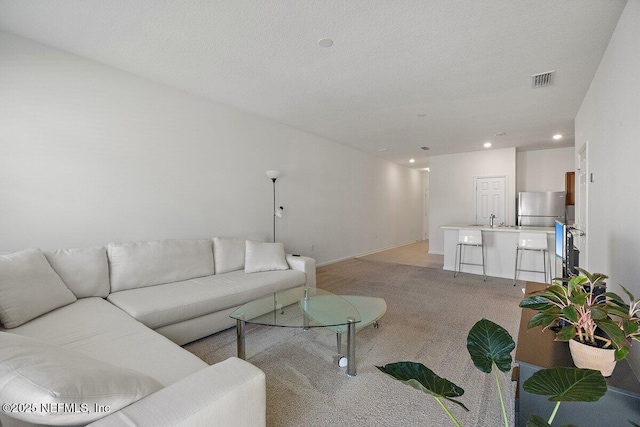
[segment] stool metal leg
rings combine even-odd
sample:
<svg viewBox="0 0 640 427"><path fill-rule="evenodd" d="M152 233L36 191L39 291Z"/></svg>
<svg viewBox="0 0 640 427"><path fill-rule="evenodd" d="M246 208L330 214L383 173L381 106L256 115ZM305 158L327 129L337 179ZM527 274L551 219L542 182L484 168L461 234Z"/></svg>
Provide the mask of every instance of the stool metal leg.
<svg viewBox="0 0 640 427"><path fill-rule="evenodd" d="M458 253L460 249L460 260L462 256L461 250L461 246L462 245L458 244L456 246L456 252L454 262L454 278L457 277L458 274L460 269L460 265L458 262Z"/></svg>
<svg viewBox="0 0 640 427"><path fill-rule="evenodd" d="M541 253L543 257L543 261L544 281L545 284L548 283L547 280L547 272L546 257L545 250L541 250Z"/></svg>
<svg viewBox="0 0 640 427"><path fill-rule="evenodd" d="M518 261L519 249L517 246L516 251L516 255L515 264L514 275L513 286L516 286L517 275L518 269Z"/></svg>
<svg viewBox="0 0 640 427"><path fill-rule="evenodd" d="M484 246L482 245L480 245L480 247L482 255L482 259L483 275L483 281L487 282L486 281L487 276L486 275L485 261Z"/></svg>

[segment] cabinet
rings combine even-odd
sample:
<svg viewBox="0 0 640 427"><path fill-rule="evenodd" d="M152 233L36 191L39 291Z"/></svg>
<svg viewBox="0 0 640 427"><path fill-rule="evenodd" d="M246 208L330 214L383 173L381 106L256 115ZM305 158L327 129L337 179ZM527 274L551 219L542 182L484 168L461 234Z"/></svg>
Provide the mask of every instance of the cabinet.
<svg viewBox="0 0 640 427"><path fill-rule="evenodd" d="M565 183L566 201L566 205L575 205L575 172L566 172L565 177Z"/></svg>
<svg viewBox="0 0 640 427"><path fill-rule="evenodd" d="M523 388L523 383L536 372L541 369L562 366L572 367L573 365L567 343L554 341L555 333L549 330L543 332L540 328L527 330L527 322L536 313L532 310L523 309L522 313L515 358L518 366L518 389L517 393L518 407L516 426L524 427L530 413L534 413L547 420L553 409L556 402L549 402L546 397L527 393ZM581 427L628 426L628 419L640 424L640 383L631 370L627 360L619 361L612 376L606 379L608 390L600 400L592 403L580 402L562 402L554 421L553 425L573 424ZM526 286L527 293L542 289L547 285L538 283L528 282Z"/></svg>

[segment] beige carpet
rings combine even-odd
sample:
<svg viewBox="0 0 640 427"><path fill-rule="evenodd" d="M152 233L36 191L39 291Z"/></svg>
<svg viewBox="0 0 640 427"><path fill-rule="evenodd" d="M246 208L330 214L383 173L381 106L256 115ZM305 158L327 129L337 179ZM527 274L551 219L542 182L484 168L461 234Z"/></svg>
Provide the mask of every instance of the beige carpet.
<svg viewBox="0 0 640 427"><path fill-rule="evenodd" d="M465 394L459 399L471 410L467 412L455 406L452 410L464 426L482 426L493 427L503 425L494 377L480 372L471 363L466 347L467 332L477 320L485 317L503 326L517 339L521 292L506 279L489 278L485 284L479 276L462 274L454 280L452 273L428 268L353 259L318 269L318 286L338 294L368 295L385 298L389 309L380 322L380 328L367 327L358 332L356 353L358 374L355 378L346 377L344 368L338 368L334 334L324 329L302 330L253 326L247 327L247 356L249 361L264 371L267 379L267 422L269 426L446 426L453 425L433 398L388 377L377 370L374 366L404 360L420 362L465 389ZM235 327L190 344L184 347L209 363L215 363L236 354ZM507 411L512 421L514 409L513 386L509 374L502 374L502 386L506 394Z"/></svg>

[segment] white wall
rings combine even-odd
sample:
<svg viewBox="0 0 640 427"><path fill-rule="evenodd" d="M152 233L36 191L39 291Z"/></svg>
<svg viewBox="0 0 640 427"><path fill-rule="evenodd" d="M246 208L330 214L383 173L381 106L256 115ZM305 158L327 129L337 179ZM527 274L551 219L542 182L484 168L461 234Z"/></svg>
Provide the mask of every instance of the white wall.
<svg viewBox="0 0 640 427"><path fill-rule="evenodd" d="M279 221L279 238L291 252L313 256L321 263L420 239L422 234L422 173L251 114L244 113L160 84L20 38L0 32L0 253L35 247L46 249L105 244L111 241L171 238L197 238L257 232L272 234L272 187L264 172L270 168L283 171L278 183L278 205L285 206L285 217Z"/></svg>
<svg viewBox="0 0 640 427"><path fill-rule="evenodd" d="M424 196L423 201L423 237L425 240L429 240L429 223L430 221L429 216L430 196L429 192L430 186L430 171L422 171L423 187L422 191Z"/></svg>
<svg viewBox="0 0 640 427"><path fill-rule="evenodd" d="M508 180L507 203L507 212L508 224L515 224L516 153L514 148L509 148L436 156L431 156L430 161L430 211L429 226L430 232L429 253L443 254L444 248L444 234L440 226L448 224L471 224L475 222L474 211L474 177L485 176L506 175Z"/></svg>
<svg viewBox="0 0 640 427"><path fill-rule="evenodd" d="M517 152L516 157L517 182L516 187L516 193L522 191L565 191L565 172L575 171L574 147L566 147L562 148Z"/></svg>
<svg viewBox="0 0 640 427"><path fill-rule="evenodd" d="M588 259L586 266L589 270L607 273L610 277L608 283L611 290L620 292L616 284L620 283L629 288L636 296L640 296L640 214L640 199L637 188L640 178L638 163L640 156L640 85L637 79L640 62L640 0L629 0L621 17L597 72L576 118L576 156L583 145L587 143L588 173L593 173L594 182L587 185L588 209L587 213ZM640 342L635 342L632 348L631 362L636 374L640 377Z"/></svg>

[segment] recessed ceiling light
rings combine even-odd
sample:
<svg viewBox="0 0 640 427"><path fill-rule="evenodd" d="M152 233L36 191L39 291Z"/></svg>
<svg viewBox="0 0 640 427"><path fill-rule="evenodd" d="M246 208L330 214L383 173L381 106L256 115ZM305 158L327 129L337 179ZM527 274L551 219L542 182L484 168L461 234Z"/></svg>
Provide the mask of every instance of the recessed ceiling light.
<svg viewBox="0 0 640 427"><path fill-rule="evenodd" d="M506 132L497 132L499 133L495 133L494 136L498 137L505 136L506 134Z"/></svg>
<svg viewBox="0 0 640 427"><path fill-rule="evenodd" d="M319 46L327 48L332 46L333 44L333 40L328 38L323 38L318 41Z"/></svg>
<svg viewBox="0 0 640 427"><path fill-rule="evenodd" d="M490 142L486 142L482 145L486 148L490 148L492 145L492 143Z"/></svg>
<svg viewBox="0 0 640 427"><path fill-rule="evenodd" d="M378 151L381 152L385 152L389 150L389 148L379 148Z"/></svg>
<svg viewBox="0 0 640 427"><path fill-rule="evenodd" d="M422 117L420 118L426 117L426 114L422 113L421 113L416 116L418 117Z"/></svg>
<svg viewBox="0 0 640 427"><path fill-rule="evenodd" d="M410 163L414 163L415 162L415 158L414 160L413 158L409 160Z"/></svg>
<svg viewBox="0 0 640 427"><path fill-rule="evenodd" d="M419 148L425 151L429 150L431 148L424 146L420 146Z"/></svg>
<svg viewBox="0 0 640 427"><path fill-rule="evenodd" d="M559 134L555 134L554 136L553 134L553 139L555 140L559 140L563 138L563 135Z"/></svg>

